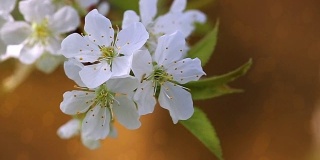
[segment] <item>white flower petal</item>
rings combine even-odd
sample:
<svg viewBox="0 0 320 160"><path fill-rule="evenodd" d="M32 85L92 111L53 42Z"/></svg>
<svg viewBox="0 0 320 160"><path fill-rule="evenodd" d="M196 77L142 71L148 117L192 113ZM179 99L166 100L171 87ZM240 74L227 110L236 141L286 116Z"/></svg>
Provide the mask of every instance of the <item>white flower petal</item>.
<svg viewBox="0 0 320 160"><path fill-rule="evenodd" d="M17 22L9 22L5 24L4 25L1 30L1 37L4 42L9 45L15 45L20 44L27 39L27 37L31 35L32 31L31 27L28 23L20 21L15 21Z"/></svg>
<svg viewBox="0 0 320 160"><path fill-rule="evenodd" d="M191 21L191 25L192 24L196 22L201 23L205 23L206 21L206 15L202 12L201 12L198 10L189 10L185 12L184 15L184 19L187 20Z"/></svg>
<svg viewBox="0 0 320 160"><path fill-rule="evenodd" d="M122 96L116 96L115 98L117 102L118 103L114 103L113 108L113 110L119 123L126 127L128 129L136 129L140 127L141 125L140 121L139 120L140 117L138 113L135 105L133 101L127 98L127 96L120 95Z"/></svg>
<svg viewBox="0 0 320 160"><path fill-rule="evenodd" d="M108 137L115 138L117 137L117 131L113 124L111 122L110 125L110 130L108 136Z"/></svg>
<svg viewBox="0 0 320 160"><path fill-rule="evenodd" d="M182 14L179 20L179 26L178 26L175 28L180 31L185 35L183 36L188 37L195 29L195 23L204 23L206 21L206 17L205 14L197 10L190 10Z"/></svg>
<svg viewBox="0 0 320 160"><path fill-rule="evenodd" d="M188 58L181 60L167 67L167 73L172 74L174 80L181 84L184 84L191 81L198 81L201 76L205 75L205 73L202 68L201 65L201 61L197 58L193 59Z"/></svg>
<svg viewBox="0 0 320 160"><path fill-rule="evenodd" d="M142 23L138 22L136 22L124 29L119 32L117 38L116 46L119 47L119 51L118 52L125 55L131 55L137 50L141 48L146 42L149 37L149 35Z"/></svg>
<svg viewBox="0 0 320 160"><path fill-rule="evenodd" d="M110 129L110 125L109 125L111 117L110 114L109 110L105 107L95 106L94 108L89 110L83 120L82 125L82 135L88 139L97 140L106 138L106 137L109 133Z"/></svg>
<svg viewBox="0 0 320 160"><path fill-rule="evenodd" d="M112 77L120 77L127 76L129 75L132 64L132 56L120 56L122 57L117 57L113 59L112 66Z"/></svg>
<svg viewBox="0 0 320 160"><path fill-rule="evenodd" d="M157 12L157 0L140 0L139 2L140 14L142 23L146 26L151 23Z"/></svg>
<svg viewBox="0 0 320 160"><path fill-rule="evenodd" d="M186 26L185 25L183 22L183 15L185 14L178 12L179 13L174 13L170 12L166 14L158 17L156 21L153 29L154 29L155 34L171 34L177 31L181 31L183 34L185 29L190 27L190 25Z"/></svg>
<svg viewBox="0 0 320 160"><path fill-rule="evenodd" d="M16 1L17 0L0 0L0 5L1 3L0 8L0 14L5 13L10 13L14 8Z"/></svg>
<svg viewBox="0 0 320 160"><path fill-rule="evenodd" d="M64 65L64 69L65 73L69 79L74 80L78 86L85 87L85 86L80 77L79 73L82 69L84 66L83 64L74 59L68 59L68 61L65 61Z"/></svg>
<svg viewBox="0 0 320 160"><path fill-rule="evenodd" d="M68 139L77 135L80 133L80 124L81 124L80 120L76 119L72 119L70 120L66 123L60 127L59 128L57 131L58 136L62 139Z"/></svg>
<svg viewBox="0 0 320 160"><path fill-rule="evenodd" d="M53 15L54 11L54 5L52 5L50 1L40 0L27 0L23 1L20 1L19 4L19 9L25 20L29 22L35 22L39 23L44 20L47 16Z"/></svg>
<svg viewBox="0 0 320 160"><path fill-rule="evenodd" d="M183 56L183 51L186 47L186 45L184 37L181 32L174 32L173 34L161 36L158 40L158 45L155 52L154 56L154 60L158 63L159 66L163 65L165 66L173 62L180 60Z"/></svg>
<svg viewBox="0 0 320 160"><path fill-rule="evenodd" d="M164 15L158 17L156 22L155 23L154 28L154 32L157 34L171 34L176 31L179 31L183 33L184 37L188 37L192 32L195 28L195 24L196 22L200 23L204 23L206 20L206 15L201 12L197 10L190 10L184 13L180 12L170 12Z"/></svg>
<svg viewBox="0 0 320 160"><path fill-rule="evenodd" d="M47 51L52 54L55 55L61 55L59 51L61 48L61 39L60 39L53 37L48 37L48 41L46 42L49 43L45 46Z"/></svg>
<svg viewBox="0 0 320 160"><path fill-rule="evenodd" d="M140 18L135 11L129 10L128 10L124 12L124 15L122 23L122 29L126 28L136 22L139 22L140 20Z"/></svg>
<svg viewBox="0 0 320 160"><path fill-rule="evenodd" d="M181 86L175 85L170 82L165 82L161 87L161 88L158 100L161 107L165 108L165 109L169 110L170 116L172 117L173 123L177 124L178 120L184 120L189 119L192 115L194 111L192 98L190 93L182 88Z"/></svg>
<svg viewBox="0 0 320 160"><path fill-rule="evenodd" d="M43 54L36 62L36 64L35 64L38 69L43 72L48 74L53 72L64 60L65 59L61 56L57 56L47 53Z"/></svg>
<svg viewBox="0 0 320 160"><path fill-rule="evenodd" d="M9 14L1 14L0 12L0 29L5 23L14 21L13 17Z"/></svg>
<svg viewBox="0 0 320 160"><path fill-rule="evenodd" d="M152 57L151 56L148 50L140 50L135 53L134 53L133 57L132 66L132 70L134 74L138 79L140 81L147 76L149 76L153 71Z"/></svg>
<svg viewBox="0 0 320 160"><path fill-rule="evenodd" d="M110 9L110 7L109 3L108 3L104 1L102 2L101 2L97 8L100 14L101 13L103 15L107 15Z"/></svg>
<svg viewBox="0 0 320 160"><path fill-rule="evenodd" d="M89 149L93 150L99 148L101 146L100 141L101 140L95 140L89 139L83 136L81 136L81 141L83 145Z"/></svg>
<svg viewBox="0 0 320 160"><path fill-rule="evenodd" d="M170 12L181 12L186 8L187 0L174 0L170 8Z"/></svg>
<svg viewBox="0 0 320 160"><path fill-rule="evenodd" d="M80 18L76 10L69 6L67 6L60 8L49 20L49 26L54 33L56 34L69 32L74 30L79 26L80 22Z"/></svg>
<svg viewBox="0 0 320 160"><path fill-rule="evenodd" d="M89 39L99 46L110 46L111 43L114 39L114 31L112 27L112 25L109 19L102 15L95 9L86 14L85 21L84 29L89 36Z"/></svg>
<svg viewBox="0 0 320 160"><path fill-rule="evenodd" d="M139 115L143 115L151 113L154 111L154 108L156 104L156 100L154 96L154 90L153 83L150 81L144 81L144 82L140 84L134 96L134 99L137 104L138 108L138 111Z"/></svg>
<svg viewBox="0 0 320 160"><path fill-rule="evenodd" d="M39 45L32 45L32 46L27 44L26 45L25 44L21 50L19 58L20 61L25 64L31 64L35 62L44 52L44 50L43 46Z"/></svg>
<svg viewBox="0 0 320 160"><path fill-rule="evenodd" d="M60 104L60 108L62 112L69 115L73 115L81 113L85 113L90 107L94 102L93 101L94 97L95 99L95 93L93 92L89 92L73 90L74 91L68 91L63 94L63 100Z"/></svg>
<svg viewBox="0 0 320 160"><path fill-rule="evenodd" d="M111 73L109 64L105 62L101 62L101 63L85 66L84 67L79 73L80 76L84 84L89 88L95 88L97 87L108 80L111 77L112 73Z"/></svg>
<svg viewBox="0 0 320 160"><path fill-rule="evenodd" d="M23 48L23 45L9 45L8 47L7 45L7 50L5 54L4 55L0 55L0 61L3 61L7 59L12 57L15 58L19 58L21 49Z"/></svg>
<svg viewBox="0 0 320 160"><path fill-rule="evenodd" d="M100 1L98 0L76 0L83 9L87 9L92 6L98 3Z"/></svg>
<svg viewBox="0 0 320 160"><path fill-rule="evenodd" d="M80 35L76 33L73 33L65 38L62 42L61 45L61 50L60 52L67 58L74 58L79 61L82 62L93 62L97 61L101 54L99 49L98 46L97 46L90 41L89 41L87 37L83 37Z"/></svg>
<svg viewBox="0 0 320 160"><path fill-rule="evenodd" d="M108 89L114 93L128 94L135 90L137 87L139 82L138 81L135 77L129 76L131 77L121 78L111 79L106 82Z"/></svg>

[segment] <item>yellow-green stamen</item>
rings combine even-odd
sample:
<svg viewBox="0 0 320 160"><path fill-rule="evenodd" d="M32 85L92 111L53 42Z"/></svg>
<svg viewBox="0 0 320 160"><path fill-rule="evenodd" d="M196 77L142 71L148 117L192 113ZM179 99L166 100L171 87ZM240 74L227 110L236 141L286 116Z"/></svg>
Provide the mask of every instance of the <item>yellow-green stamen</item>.
<svg viewBox="0 0 320 160"><path fill-rule="evenodd" d="M47 41L47 38L51 36L51 32L49 28L48 27L48 21L46 19L41 22L42 23L36 24L38 23L33 23L32 27L33 31L32 37L34 41L32 42L39 42L43 44L44 45L46 45Z"/></svg>

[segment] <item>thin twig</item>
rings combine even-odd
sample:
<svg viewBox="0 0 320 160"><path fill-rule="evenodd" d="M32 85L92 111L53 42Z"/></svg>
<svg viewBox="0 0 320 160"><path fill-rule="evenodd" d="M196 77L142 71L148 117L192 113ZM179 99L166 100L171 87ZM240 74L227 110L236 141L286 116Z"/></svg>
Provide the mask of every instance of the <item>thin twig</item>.
<svg viewBox="0 0 320 160"><path fill-rule="evenodd" d="M14 72L13 74L2 81L1 91L0 95L9 93L15 90L17 86L19 86L29 75L33 70L34 69L34 65L26 65L18 62Z"/></svg>

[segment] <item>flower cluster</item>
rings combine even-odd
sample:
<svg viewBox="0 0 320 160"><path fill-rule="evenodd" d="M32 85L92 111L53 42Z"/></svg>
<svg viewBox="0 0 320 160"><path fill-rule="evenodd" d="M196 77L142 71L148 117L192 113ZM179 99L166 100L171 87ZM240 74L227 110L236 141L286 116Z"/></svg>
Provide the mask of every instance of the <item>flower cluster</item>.
<svg viewBox="0 0 320 160"><path fill-rule="evenodd" d="M79 9L83 14L90 6L98 4L98 0L79 0L75 1L65 0L23 0L18 3L18 8L23 17L24 20L14 20L9 13L13 10L16 0L1 0L0 15L0 61L3 61L11 57L17 58L23 63L29 65L33 64L41 71L48 73L52 72L56 67L62 63L64 59L61 55L60 51L61 47L61 42L65 36L65 34L77 29L80 24ZM100 8L104 13L108 13L109 4L103 3Z"/></svg>
<svg viewBox="0 0 320 160"><path fill-rule="evenodd" d="M204 22L206 18L203 13L196 11L184 11L186 4L186 0L175 0L167 14L155 18L157 0L139 0L141 18L133 11L125 11L121 30L114 30L110 20L94 9L85 16L84 34L73 33L62 40L60 52L68 59L64 65L66 75L76 83L77 90L64 92L60 108L64 113L75 117L59 129L58 134L63 138L68 138L80 134L84 145L92 149L97 148L100 140L110 136L116 136L116 131L112 124L116 121L128 129L138 129L141 124L139 120L140 116L152 113L157 102L163 108L168 109L174 123L190 118L194 111L192 97L187 88L181 85L192 81L196 81L205 74L198 59L185 58L188 47L185 40L194 29L194 22Z"/></svg>

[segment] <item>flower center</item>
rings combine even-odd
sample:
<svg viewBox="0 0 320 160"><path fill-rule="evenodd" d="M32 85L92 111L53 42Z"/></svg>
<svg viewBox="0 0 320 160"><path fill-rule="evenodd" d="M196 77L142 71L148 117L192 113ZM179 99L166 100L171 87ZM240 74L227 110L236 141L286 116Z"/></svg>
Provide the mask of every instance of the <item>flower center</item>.
<svg viewBox="0 0 320 160"><path fill-rule="evenodd" d="M168 81L172 81L173 79L172 75L169 75L166 71L161 65L161 67L157 66L154 66L154 70L151 75L146 79L148 80L152 80L154 82L156 86L162 85L164 82Z"/></svg>
<svg viewBox="0 0 320 160"><path fill-rule="evenodd" d="M101 54L102 52L102 56L98 59L101 60L105 60L109 63L107 64L111 64L113 59L114 58L118 55L117 54L114 49L113 47L109 47L101 46L103 47L99 47L100 49Z"/></svg>
<svg viewBox="0 0 320 160"><path fill-rule="evenodd" d="M114 101L115 97L114 99L115 94L111 92L109 92L107 86L104 84L102 85L95 91L96 97L95 99L96 105L100 105L102 107L106 107L111 108L115 100Z"/></svg>
<svg viewBox="0 0 320 160"><path fill-rule="evenodd" d="M51 32L49 28L48 27L48 22L46 19L44 20L39 24L34 23L32 26L33 30L33 32L32 36L35 42L39 42L43 44L46 44L47 43L47 39L51 34Z"/></svg>
<svg viewBox="0 0 320 160"><path fill-rule="evenodd" d="M114 120L113 103L116 102L119 104L120 103L116 100L115 99L115 93L110 92L105 84L102 84L95 92L96 96L95 101L95 105L100 105L102 107L106 107L108 108L110 112L111 120L114 121Z"/></svg>

